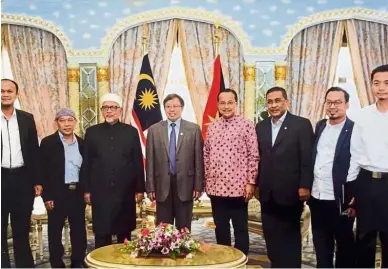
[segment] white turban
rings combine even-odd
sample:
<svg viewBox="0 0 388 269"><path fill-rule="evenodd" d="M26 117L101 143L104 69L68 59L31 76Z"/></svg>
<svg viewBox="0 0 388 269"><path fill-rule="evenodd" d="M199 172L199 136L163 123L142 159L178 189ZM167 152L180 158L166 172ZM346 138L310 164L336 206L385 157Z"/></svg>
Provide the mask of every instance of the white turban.
<svg viewBox="0 0 388 269"><path fill-rule="evenodd" d="M121 109L122 107L122 99L118 94L112 93L105 93L100 99L100 107L102 107L103 103L109 101L115 102Z"/></svg>

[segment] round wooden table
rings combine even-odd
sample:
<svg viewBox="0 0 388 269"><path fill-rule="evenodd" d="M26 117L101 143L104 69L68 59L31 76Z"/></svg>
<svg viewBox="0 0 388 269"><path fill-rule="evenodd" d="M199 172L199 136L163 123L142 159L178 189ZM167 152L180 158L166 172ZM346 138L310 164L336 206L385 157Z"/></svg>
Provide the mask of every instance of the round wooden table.
<svg viewBox="0 0 388 269"><path fill-rule="evenodd" d="M149 267L182 267L186 266L202 268L202 267L223 268L245 268L248 260L246 256L240 251L234 248L226 246L214 244L210 244L210 246L206 253L196 253L191 259L183 258L174 259L167 257L145 257L133 258L128 254L120 252L119 248L122 247L122 244L116 244L103 247L95 250L88 254L85 260L86 264L90 267L97 268L119 268L138 267L142 268Z"/></svg>

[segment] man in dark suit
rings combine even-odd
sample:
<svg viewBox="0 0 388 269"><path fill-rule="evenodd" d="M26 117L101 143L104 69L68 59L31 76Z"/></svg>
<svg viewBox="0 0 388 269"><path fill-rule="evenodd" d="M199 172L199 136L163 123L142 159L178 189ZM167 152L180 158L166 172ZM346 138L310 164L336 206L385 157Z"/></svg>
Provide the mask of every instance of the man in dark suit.
<svg viewBox="0 0 388 269"><path fill-rule="evenodd" d="M83 166L83 171L81 179L84 185L84 198L86 203L92 206L92 212L93 230L95 234L95 247L97 248L112 244L112 235L117 235L118 244L124 242L125 238L130 240L131 236L130 232L136 228L136 205L135 196L138 203L143 200L145 188L143 159L139 135L137 129L129 125L119 121L122 111L122 102L121 97L113 93L107 93L101 97L100 101L101 105L101 109L105 122L93 126L87 129L85 136L85 142Z"/></svg>
<svg viewBox="0 0 388 269"><path fill-rule="evenodd" d="M151 201L156 200L156 205L157 223L163 222L173 224L175 218L175 226L179 229L186 227L190 229L191 227L193 204L193 199L197 199L201 196L204 187L203 142L200 127L196 124L183 120L181 116L184 106L184 101L178 94L169 94L163 102L167 118L168 119L155 124L149 128L147 136L146 157L146 190Z"/></svg>
<svg viewBox="0 0 388 269"><path fill-rule="evenodd" d="M353 230L354 216L349 216L349 208L353 195L351 183L346 183L350 162L350 144L354 123L346 116L346 112L349 106L349 94L344 90L338 87L332 87L327 92L325 98L325 103L326 113L330 120L323 119L316 124L316 137L313 150L314 180L312 189L311 198L308 202L311 210L311 216L313 239L317 260L317 268L333 268L334 250L336 244L335 261L335 268L351 268L355 266L354 246L355 242Z"/></svg>
<svg viewBox="0 0 388 269"><path fill-rule="evenodd" d="M259 143L259 150L260 156L258 184L261 207L263 230L266 242L268 254L272 267L301 267L301 244L300 219L305 201L309 199L313 179L312 166L312 148L314 140L313 130L310 121L287 112L289 102L286 91L280 87L273 87L267 91L266 96L267 107L271 117L257 124L256 131Z"/></svg>
<svg viewBox="0 0 388 269"><path fill-rule="evenodd" d="M38 159L39 149L36 126L32 114L19 110L15 109L14 103L18 96L18 86L16 82L8 79L1 79L1 107L2 111L1 126L1 139L2 167L1 172L2 176L1 183L1 237L2 245L1 268L10 267L7 239L8 218L10 214L13 239L13 244L16 267L34 267L29 241L30 219L33 208L34 196L39 196L43 190L38 177L39 164Z"/></svg>
<svg viewBox="0 0 388 269"><path fill-rule="evenodd" d="M46 137L41 141L40 152L41 159L44 191L43 198L48 214L48 238L50 257L50 263L53 268L65 268L62 258L63 258L64 250L62 243L62 231L67 217L70 225L72 250L71 261L71 267L76 268L83 267L83 261L86 248L85 209L82 186L79 182L79 176L82 164L83 146L83 140L74 133L74 129L77 123L74 112L67 108L63 108L56 113L56 123L58 127L58 131L51 135Z"/></svg>

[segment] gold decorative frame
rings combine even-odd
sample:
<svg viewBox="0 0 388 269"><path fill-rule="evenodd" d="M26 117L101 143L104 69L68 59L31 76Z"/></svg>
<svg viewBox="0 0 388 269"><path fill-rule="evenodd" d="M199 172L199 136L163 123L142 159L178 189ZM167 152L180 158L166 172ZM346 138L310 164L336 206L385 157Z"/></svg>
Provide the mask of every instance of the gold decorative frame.
<svg viewBox="0 0 388 269"><path fill-rule="evenodd" d="M62 43L68 57L96 57L108 59L111 48L118 37L126 30L141 24L175 18L200 21L210 23L221 22L220 26L230 31L239 41L246 56L263 55L285 55L292 38L300 31L310 26L329 21L348 19L357 19L373 21L381 23L388 24L388 12L382 12L375 10L360 8L351 8L327 11L309 16L302 19L293 26L287 33L280 46L271 48L267 47L253 47L249 39L247 34L238 23L225 16L202 10L176 7L162 9L149 11L131 16L115 24L102 40L100 49L94 50L73 50L71 46L71 42L64 32L60 30L53 24L39 17L33 17L11 14L1 14L2 23L8 23L31 26L43 29L51 32L57 36Z"/></svg>

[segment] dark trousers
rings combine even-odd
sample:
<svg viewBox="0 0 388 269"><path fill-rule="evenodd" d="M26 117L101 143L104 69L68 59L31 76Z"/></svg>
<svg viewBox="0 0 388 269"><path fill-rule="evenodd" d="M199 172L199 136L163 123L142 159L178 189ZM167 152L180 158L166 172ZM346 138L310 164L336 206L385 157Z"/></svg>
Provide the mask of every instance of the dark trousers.
<svg viewBox="0 0 388 269"><path fill-rule="evenodd" d="M240 250L247 255L249 251L249 244L248 221L248 204L243 197L229 197L209 196L211 201L213 219L216 226L215 231L217 243L223 245L231 246L231 241L230 220L232 220L233 227L234 231L235 243L234 247Z"/></svg>
<svg viewBox="0 0 388 269"><path fill-rule="evenodd" d="M73 266L79 267L83 263L86 247L85 212L85 204L83 198L83 194L78 189L74 190L67 190L57 190L63 192L63 196L64 200L60 202L54 200L54 209L48 212L48 238L50 258L50 263L53 268L64 268L65 266L62 259L64 254L64 249L62 243L62 232L66 218L68 218L70 229L70 236L72 248L71 260Z"/></svg>
<svg viewBox="0 0 388 269"><path fill-rule="evenodd" d="M165 223L174 224L174 218L175 220L175 225L179 230L186 227L191 230L192 215L193 207L193 200L182 202L178 196L177 185L177 176L171 176L171 180L170 191L165 201L163 202L157 202L156 207L156 218L157 224L161 223Z"/></svg>
<svg viewBox="0 0 388 269"><path fill-rule="evenodd" d="M112 236L111 234L105 235L107 234L95 234L95 249L109 245L113 244L112 243ZM123 243L125 239L129 240L130 242L131 238L131 233L129 232L125 233L123 233L117 234L117 243Z"/></svg>
<svg viewBox="0 0 388 269"><path fill-rule="evenodd" d="M357 268L375 268L375 264L376 260L375 258L376 254L377 234L378 234L376 231L372 232L366 232L358 231L357 234L356 244L357 250ZM379 232L379 238L380 238L382 253L382 261L381 268L388 268L388 232Z"/></svg>
<svg viewBox="0 0 388 269"><path fill-rule="evenodd" d="M334 250L336 245L335 258L335 268L351 268L355 267L355 237L353 231L354 218L346 216L340 215L339 209L335 201L319 200L312 197L309 202L311 214L311 219L313 239L316 255L318 268L334 268Z"/></svg>
<svg viewBox="0 0 388 269"><path fill-rule="evenodd" d="M32 256L29 239L30 223L34 199L34 190L27 173L24 168L12 170L2 168L1 189L1 253L1 268L9 268L10 264L7 239L8 218L10 214L13 240L14 255L15 261L15 266L19 268L30 268L34 267L34 262Z"/></svg>
<svg viewBox="0 0 388 269"><path fill-rule="evenodd" d="M303 203L299 203L295 205L289 206L280 205L271 199L269 201L261 204L261 208L263 231L266 243L268 256L271 262L271 268L301 268L301 243L300 220L303 207Z"/></svg>

